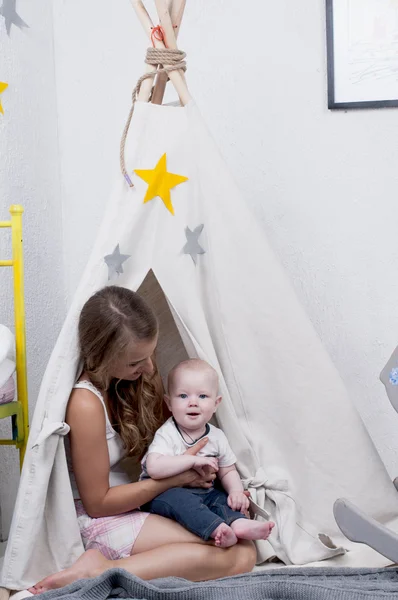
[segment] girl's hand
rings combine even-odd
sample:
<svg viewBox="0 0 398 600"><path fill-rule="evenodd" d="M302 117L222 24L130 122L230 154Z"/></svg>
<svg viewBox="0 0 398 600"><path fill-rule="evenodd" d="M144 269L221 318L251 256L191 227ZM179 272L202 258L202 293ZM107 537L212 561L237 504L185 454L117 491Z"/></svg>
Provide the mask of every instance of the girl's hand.
<svg viewBox="0 0 398 600"><path fill-rule="evenodd" d="M184 454L189 455L195 455L202 449L206 446L208 442L208 438L206 437L200 440L193 446L187 449Z"/></svg>
<svg viewBox="0 0 398 600"><path fill-rule="evenodd" d="M227 503L230 508L235 511L239 511L246 514L249 508L249 500L246 493L242 491L238 491L232 492L228 495Z"/></svg>
<svg viewBox="0 0 398 600"><path fill-rule="evenodd" d="M211 468L213 467L204 467L202 473L199 473L195 470L191 470L181 474L179 477L181 478L181 487L191 487L195 488L199 487L207 489L211 488L216 477L216 471ZM187 449L184 454L192 455L196 455L202 448L206 446L208 442L208 438L203 438L193 446Z"/></svg>
<svg viewBox="0 0 398 600"><path fill-rule="evenodd" d="M213 487L213 482L216 478L215 473L206 473L204 476L200 474L195 470L192 469L178 476L180 483L179 487L185 487L200 488L209 489Z"/></svg>
<svg viewBox="0 0 398 600"><path fill-rule="evenodd" d="M218 462L216 458L212 457L194 457L193 469L195 469L203 478L206 474L206 472L210 472L215 473L218 471ZM205 471L206 466L208 469Z"/></svg>

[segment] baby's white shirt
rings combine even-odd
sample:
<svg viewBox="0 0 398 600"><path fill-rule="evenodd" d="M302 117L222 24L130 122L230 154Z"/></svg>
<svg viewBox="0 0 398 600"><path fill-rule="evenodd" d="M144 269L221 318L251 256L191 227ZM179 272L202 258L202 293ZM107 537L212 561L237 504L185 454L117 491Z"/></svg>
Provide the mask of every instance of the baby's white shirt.
<svg viewBox="0 0 398 600"><path fill-rule="evenodd" d="M178 456L184 453L188 448L193 446L196 442L189 443L185 441L175 423L173 417L170 417L157 431L151 444L146 454L142 460L142 465L143 471L141 478L148 477L146 470L146 460L149 454L156 453L167 456ZM223 431L211 424L207 424L205 434L201 437L207 437L209 441L197 454L199 456L213 456L217 458L219 467L228 467L236 463L236 457L233 452Z"/></svg>

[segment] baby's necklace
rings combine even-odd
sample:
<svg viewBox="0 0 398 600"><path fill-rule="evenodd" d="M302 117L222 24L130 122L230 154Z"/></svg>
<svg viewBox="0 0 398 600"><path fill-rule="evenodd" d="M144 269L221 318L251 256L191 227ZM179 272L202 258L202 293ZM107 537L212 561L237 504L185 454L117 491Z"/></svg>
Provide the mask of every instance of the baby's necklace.
<svg viewBox="0 0 398 600"><path fill-rule="evenodd" d="M191 443L195 444L198 440L202 438L205 433L200 436L196 439L193 439L187 431L179 425L179 428L183 434L184 434L190 439ZM186 439L185 441L187 441ZM206 433L206 430L205 431Z"/></svg>

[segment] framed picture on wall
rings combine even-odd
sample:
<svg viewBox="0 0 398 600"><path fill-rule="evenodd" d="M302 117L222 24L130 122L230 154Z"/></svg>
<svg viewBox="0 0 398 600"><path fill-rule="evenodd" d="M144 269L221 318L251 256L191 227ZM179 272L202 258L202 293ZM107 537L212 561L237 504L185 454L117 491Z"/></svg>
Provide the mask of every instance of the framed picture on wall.
<svg viewBox="0 0 398 600"><path fill-rule="evenodd" d="M327 56L328 84L328 108L333 109L398 107L398 0L326 0Z"/></svg>

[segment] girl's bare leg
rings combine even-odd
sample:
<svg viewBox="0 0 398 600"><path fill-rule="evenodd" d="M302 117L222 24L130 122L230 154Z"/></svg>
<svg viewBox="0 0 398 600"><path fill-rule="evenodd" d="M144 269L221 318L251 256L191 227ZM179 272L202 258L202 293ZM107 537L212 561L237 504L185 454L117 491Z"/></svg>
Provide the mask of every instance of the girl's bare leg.
<svg viewBox="0 0 398 600"><path fill-rule="evenodd" d="M72 567L44 579L29 590L34 594L42 593L48 590L62 587L79 579L95 577L112 568L122 568L142 579L147 580L161 577L174 576L194 581L210 580L251 571L254 566L256 558L256 551L251 541L243 541L227 549L222 549L205 544L195 543L177 543L163 546L125 558L113 561L106 560L98 550L87 550Z"/></svg>
<svg viewBox="0 0 398 600"><path fill-rule="evenodd" d="M132 553L134 555L151 550L160 546L168 545L178 543L199 543L205 544L207 543L174 521L158 515L150 514L146 519L135 542Z"/></svg>

